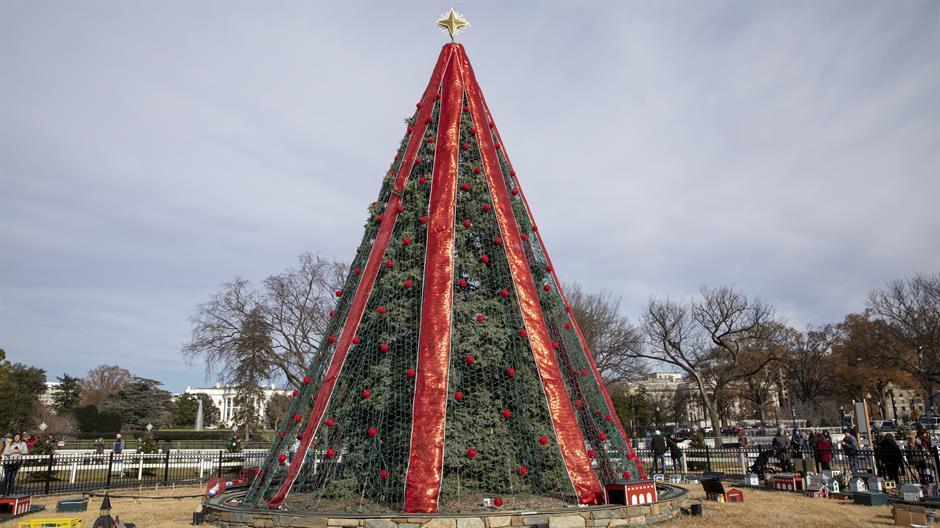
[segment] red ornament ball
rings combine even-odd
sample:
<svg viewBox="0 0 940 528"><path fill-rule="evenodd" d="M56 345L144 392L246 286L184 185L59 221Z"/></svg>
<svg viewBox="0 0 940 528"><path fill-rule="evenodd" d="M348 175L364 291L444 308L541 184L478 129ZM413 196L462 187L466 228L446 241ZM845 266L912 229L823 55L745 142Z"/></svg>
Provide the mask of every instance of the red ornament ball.
<svg viewBox="0 0 940 528"><path fill-rule="evenodd" d="M419 218L420 223L425 224L428 222L428 217L424 216L423 216Z"/></svg>
<svg viewBox="0 0 940 528"><path fill-rule="evenodd" d="M469 131L471 135L474 135L474 137L476 133L476 129L475 127L471 127Z"/></svg>
<svg viewBox="0 0 940 528"><path fill-rule="evenodd" d="M470 106L468 105L464 105L463 110L465 112L469 112L470 110Z"/></svg>
<svg viewBox="0 0 940 528"><path fill-rule="evenodd" d="M466 355L465 358L466 363L469 365L473 365L475 362L475 357L472 355Z"/></svg>
<svg viewBox="0 0 940 528"><path fill-rule="evenodd" d="M528 241L528 238L527 234L523 233L521 235L521 239L524 241Z"/></svg>
<svg viewBox="0 0 940 528"><path fill-rule="evenodd" d="M381 352L385 353L389 351L389 344L385 343L380 343L379 348Z"/></svg>
<svg viewBox="0 0 940 528"><path fill-rule="evenodd" d="M557 341L552 341L551 346L554 350L558 350L560 345L559 344Z"/></svg>
<svg viewBox="0 0 940 528"><path fill-rule="evenodd" d="M473 459L477 454L477 450L473 448L469 448L467 451L467 454L468 458Z"/></svg>
<svg viewBox="0 0 940 528"><path fill-rule="evenodd" d="M590 458L594 458L596 455L596 454L595 450L591 449L592 450L588 450L587 454Z"/></svg>
<svg viewBox="0 0 940 528"><path fill-rule="evenodd" d="M497 246L502 244L502 240L501 237L497 236L495 236L493 240L494 245L498 245Z"/></svg>
<svg viewBox="0 0 940 528"><path fill-rule="evenodd" d="M396 208L396 211L399 213L403 212L405 208L404 207L403 205L399 203Z"/></svg>
<svg viewBox="0 0 940 528"><path fill-rule="evenodd" d="M302 416L299 414L295 414L293 418L294 422L296 423L300 423L302 420Z"/></svg>
<svg viewBox="0 0 940 528"><path fill-rule="evenodd" d="M365 389L361 392L361 396L363 399L367 399L371 397L372 394L370 389Z"/></svg>
<svg viewBox="0 0 940 528"><path fill-rule="evenodd" d="M476 317L477 322L481 323L485 322L485 316L482 314L477 314Z"/></svg>
<svg viewBox="0 0 940 528"><path fill-rule="evenodd" d="M500 291L500 295L504 297L509 297L510 293L508 289L503 289Z"/></svg>
<svg viewBox="0 0 940 528"><path fill-rule="evenodd" d="M499 150L501 149L501 145L499 143L495 144L495 150Z"/></svg>
<svg viewBox="0 0 940 528"><path fill-rule="evenodd" d="M516 172L514 170L510 170L510 176L514 177L516 176Z"/></svg>
<svg viewBox="0 0 940 528"><path fill-rule="evenodd" d="M514 368L510 367L505 370L505 372L506 376L511 378L516 376L516 371Z"/></svg>
<svg viewBox="0 0 940 528"><path fill-rule="evenodd" d="M354 269L353 272L355 276L359 276L361 273L361 268L358 267Z"/></svg>
<svg viewBox="0 0 940 528"><path fill-rule="evenodd" d="M415 164L419 164L422 163L423 159L420 157L416 157L415 160Z"/></svg>
<svg viewBox="0 0 940 528"><path fill-rule="evenodd" d="M404 238L403 236L402 243L405 247L406 246L410 245L411 241L412 241L410 237L405 236Z"/></svg>
<svg viewBox="0 0 940 528"><path fill-rule="evenodd" d="M334 424L335 423L333 419L332 418L328 418L325 422L326 426L328 427L332 427Z"/></svg>
<svg viewBox="0 0 940 528"><path fill-rule="evenodd" d="M507 419L511 417L512 413L510 409L506 408L501 411L501 415L505 418Z"/></svg>
<svg viewBox="0 0 940 528"><path fill-rule="evenodd" d="M359 344L361 343L361 339L357 336L354 336L351 341L352 341L353 344Z"/></svg>
<svg viewBox="0 0 940 528"><path fill-rule="evenodd" d="M393 268L394 264L394 261L392 260L387 260L385 263L386 268Z"/></svg>
<svg viewBox="0 0 940 528"><path fill-rule="evenodd" d="M308 376L305 376L303 379L303 383L305 384L309 384L312 380L312 378Z"/></svg>
<svg viewBox="0 0 940 528"><path fill-rule="evenodd" d="M416 108L419 109L420 109L421 105L421 102L417 102L419 103L416 103Z"/></svg>
<svg viewBox="0 0 940 528"><path fill-rule="evenodd" d="M490 262L490 257L487 255L483 255L480 259L482 263L487 264Z"/></svg>
<svg viewBox="0 0 940 528"><path fill-rule="evenodd" d="M550 284L547 284L543 285L543 290L547 292L550 291L551 291L551 286Z"/></svg>
<svg viewBox="0 0 940 528"><path fill-rule="evenodd" d="M564 325L567 330L571 330L572 327L570 322L566 322L565 325Z"/></svg>
<svg viewBox="0 0 940 528"><path fill-rule="evenodd" d="M330 335L328 338L328 342L330 343L334 343L336 340L336 336L334 335Z"/></svg>
<svg viewBox="0 0 940 528"><path fill-rule="evenodd" d="M411 368L409 368L406 372L406 376L409 378L413 378L415 377L416 373L415 369Z"/></svg>
<svg viewBox="0 0 940 528"><path fill-rule="evenodd" d="M548 272L552 272L553 270L553 266L549 264L549 265L546 266L546 271Z"/></svg>
<svg viewBox="0 0 940 528"><path fill-rule="evenodd" d="M468 183L464 183L461 185L461 189L464 191L470 191L471 189L470 185Z"/></svg>
<svg viewBox="0 0 940 528"><path fill-rule="evenodd" d="M624 471L622 474L623 479L628 480L632 477L630 476L632 476L630 471Z"/></svg>
<svg viewBox="0 0 940 528"><path fill-rule="evenodd" d="M542 445L546 445L548 444L548 440L547 436L543 435L539 437L539 444Z"/></svg>
<svg viewBox="0 0 940 528"><path fill-rule="evenodd" d="M585 407L584 406L584 404L582 400L578 399L576 399L574 403L576 407L581 408Z"/></svg>
<svg viewBox="0 0 940 528"><path fill-rule="evenodd" d="M490 123L489 121L489 126L490 128L494 128L495 127L495 123L491 121Z"/></svg>
<svg viewBox="0 0 940 528"><path fill-rule="evenodd" d="M384 469L379 472L379 475L381 479L386 480L389 476L389 472L386 470Z"/></svg>
<svg viewBox="0 0 940 528"><path fill-rule="evenodd" d="M588 376L590 375L590 371L587 369L583 369L581 373L582 373L583 376Z"/></svg>
<svg viewBox="0 0 940 528"><path fill-rule="evenodd" d="M526 476L529 471L529 469L525 466L524 465L519 467L518 472L520 476Z"/></svg>
<svg viewBox="0 0 940 528"><path fill-rule="evenodd" d="M482 208L484 212L488 212L491 210L492 206L489 204L484 204Z"/></svg>
<svg viewBox="0 0 940 528"><path fill-rule="evenodd" d="M384 215L380 213L381 214L376 215L376 219L375 217L376 222L381 223L384 219Z"/></svg>
<svg viewBox="0 0 940 528"><path fill-rule="evenodd" d="M367 435L371 438L375 438L377 435L377 429L374 427L369 427L367 431Z"/></svg>
<svg viewBox="0 0 940 528"><path fill-rule="evenodd" d="M458 285L461 287L466 287L468 284L467 280L463 278L461 278L460 280L459 278Z"/></svg>
<svg viewBox="0 0 940 528"><path fill-rule="evenodd" d="M334 310L332 309L330 310L329 311L329 317L331 317L332 318L335 314Z"/></svg>
<svg viewBox="0 0 940 528"><path fill-rule="evenodd" d="M461 149L465 151L467 151L470 149L470 145L468 143L464 143L461 145Z"/></svg>
<svg viewBox="0 0 940 528"><path fill-rule="evenodd" d="M462 401L462 400L464 396L463 392L458 390L454 392L454 399L457 401Z"/></svg>
<svg viewBox="0 0 940 528"><path fill-rule="evenodd" d="M325 453L325 456L328 458L332 458L334 457L336 453L334 449L332 448L328 448Z"/></svg>
<svg viewBox="0 0 940 528"><path fill-rule="evenodd" d="M612 415L607 415L606 414L605 419L608 422L612 422L613 420L613 419Z"/></svg>
<svg viewBox="0 0 940 528"><path fill-rule="evenodd" d="M285 463L287 459L287 455L282 453L278 457L278 461L283 464L284 463Z"/></svg>
<svg viewBox="0 0 940 528"><path fill-rule="evenodd" d="M500 497L495 497L492 502L496 507L501 507L503 504L503 499Z"/></svg>
<svg viewBox="0 0 940 528"><path fill-rule="evenodd" d="M463 221L462 224L465 228L470 228L472 224L471 223L469 219L467 219Z"/></svg>
<svg viewBox="0 0 940 528"><path fill-rule="evenodd" d="M297 397L299 395L299 391L297 390L293 390L292 392L292 396L295 397Z"/></svg>
<svg viewBox="0 0 940 528"><path fill-rule="evenodd" d="M342 295L342 291L340 290L336 290L335 295L337 297L341 297Z"/></svg>
<svg viewBox="0 0 940 528"><path fill-rule="evenodd" d="M474 174L478 175L481 174L482 170L481 167L475 167L473 170Z"/></svg>
<svg viewBox="0 0 940 528"><path fill-rule="evenodd" d="M599 433L599 438L601 441L605 441L607 440L607 436L606 433L602 432Z"/></svg>
<svg viewBox="0 0 940 528"><path fill-rule="evenodd" d="M517 196L519 192L517 188L513 188L511 191L511 193L513 196Z"/></svg>
<svg viewBox="0 0 940 528"><path fill-rule="evenodd" d="M377 307L376 312L381 315L382 315L386 314L386 309L384 306L381 306Z"/></svg>
<svg viewBox="0 0 940 528"><path fill-rule="evenodd" d="M519 336L524 337L528 336L527 335L527 330L524 328L519 330Z"/></svg>
<svg viewBox="0 0 940 528"><path fill-rule="evenodd" d="M413 286L413 282L410 280L406 280L403 282L403 286L406 288L410 288Z"/></svg>
<svg viewBox="0 0 940 528"><path fill-rule="evenodd" d="M419 184L423 184L427 182L427 179L424 177L419 177L418 182Z"/></svg>

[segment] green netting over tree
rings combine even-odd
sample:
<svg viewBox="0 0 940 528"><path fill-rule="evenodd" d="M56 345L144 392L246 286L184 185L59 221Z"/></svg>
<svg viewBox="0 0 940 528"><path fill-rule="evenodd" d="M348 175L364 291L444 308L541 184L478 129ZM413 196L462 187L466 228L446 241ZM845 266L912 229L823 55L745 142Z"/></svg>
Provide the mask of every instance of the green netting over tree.
<svg viewBox="0 0 940 528"><path fill-rule="evenodd" d="M295 394L260 473L244 499L245 506L342 512L469 511L485 508L532 509L601 501L605 483L643 476L561 292L517 180L461 45L446 45L416 111L406 122L407 130L375 202L370 205L361 242L304 385ZM429 271L443 271L453 296L449 302L425 296ZM450 340L445 357L429 360L420 347L430 339ZM416 417L435 416L433 406L440 408L440 435L416 426ZM439 242L444 232L452 244L453 255L432 254L430 236ZM444 374L444 384L421 384L430 370ZM445 314L450 328L438 328L421 321ZM545 375L557 381L565 392L562 398L547 387ZM414 473L434 477L426 488L415 487ZM414 510L414 495L430 495L422 510ZM524 310L521 297L537 299L538 310ZM439 452L439 466L425 464ZM430 445L428 452L415 451L414 445Z"/></svg>

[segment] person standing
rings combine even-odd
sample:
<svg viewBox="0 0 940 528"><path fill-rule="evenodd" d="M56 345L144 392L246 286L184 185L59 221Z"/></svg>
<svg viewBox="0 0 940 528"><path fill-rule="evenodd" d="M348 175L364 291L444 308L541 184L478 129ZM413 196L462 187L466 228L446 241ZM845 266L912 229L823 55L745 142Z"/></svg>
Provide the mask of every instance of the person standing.
<svg viewBox="0 0 940 528"><path fill-rule="evenodd" d="M681 473L682 467L682 460L683 454L679 446L674 434L670 434L667 438L667 442L672 462L672 468L674 472Z"/></svg>
<svg viewBox="0 0 940 528"><path fill-rule="evenodd" d="M17 434L7 443L2 454L2 461L4 472L4 477L0 495L4 496L8 496L13 494L15 487L15 480L16 474L20 468L23 456L28 454L29 449L26 443L22 439L21 435Z"/></svg>
<svg viewBox="0 0 940 528"><path fill-rule="evenodd" d="M667 451L667 444L665 439L659 430L656 430L651 441L651 446L654 457L653 472L655 473L660 472L665 473L665 454Z"/></svg>
<svg viewBox="0 0 940 528"><path fill-rule="evenodd" d="M743 429L738 429L738 442L741 449L749 449L749 441Z"/></svg>
<svg viewBox="0 0 940 528"><path fill-rule="evenodd" d="M93 447L96 455L103 455L105 447L105 443L103 437L100 437L94 441Z"/></svg>
<svg viewBox="0 0 940 528"><path fill-rule="evenodd" d="M832 442L828 431L824 431L817 436L816 447L817 456L823 470L831 470L830 464L832 459Z"/></svg>
<svg viewBox="0 0 940 528"><path fill-rule="evenodd" d="M850 468L853 472L857 472L860 468L858 457L859 451L859 447L857 439L852 435L850 430L847 427L844 431L844 436L840 443L840 446L844 454L848 459Z"/></svg>
<svg viewBox="0 0 940 528"><path fill-rule="evenodd" d="M897 483L903 466L903 454L901 448L895 440L893 433L888 432L883 437L879 444L879 448L881 460L884 470L884 474L887 480L891 480Z"/></svg>
<svg viewBox="0 0 940 528"><path fill-rule="evenodd" d="M120 433L117 433L115 439L114 443L111 451L116 455L120 455L122 453L125 446L125 441Z"/></svg>

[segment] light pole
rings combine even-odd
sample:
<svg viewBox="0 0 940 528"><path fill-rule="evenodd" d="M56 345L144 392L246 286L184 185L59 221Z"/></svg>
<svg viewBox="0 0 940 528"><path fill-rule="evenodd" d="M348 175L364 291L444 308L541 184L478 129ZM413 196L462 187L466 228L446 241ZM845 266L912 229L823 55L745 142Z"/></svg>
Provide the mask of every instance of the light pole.
<svg viewBox="0 0 940 528"><path fill-rule="evenodd" d="M634 422L636 410L635 405L635 397L637 393L637 389L634 387L628 387L627 393L629 398L630 408L630 416L631 432L635 432L635 426Z"/></svg>
<svg viewBox="0 0 940 528"><path fill-rule="evenodd" d="M885 388L887 390L891 400L892 410L892 417L897 425L898 416L896 403L895 396L895 386L892 382L888 382Z"/></svg>
<svg viewBox="0 0 940 528"><path fill-rule="evenodd" d="M656 429L659 429L660 416L660 407L656 405L655 410L654 421L654 425Z"/></svg>

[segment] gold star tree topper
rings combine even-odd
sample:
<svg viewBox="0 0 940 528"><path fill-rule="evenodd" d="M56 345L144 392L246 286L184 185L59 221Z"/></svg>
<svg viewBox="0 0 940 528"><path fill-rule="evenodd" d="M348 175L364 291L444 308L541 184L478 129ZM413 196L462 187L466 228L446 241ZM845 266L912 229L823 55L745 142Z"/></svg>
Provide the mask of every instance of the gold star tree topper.
<svg viewBox="0 0 940 528"><path fill-rule="evenodd" d="M469 22L466 21L461 14L457 13L452 7L448 13L444 15L437 21L437 25L445 29L449 34L452 41L457 34L466 27L470 26Z"/></svg>

